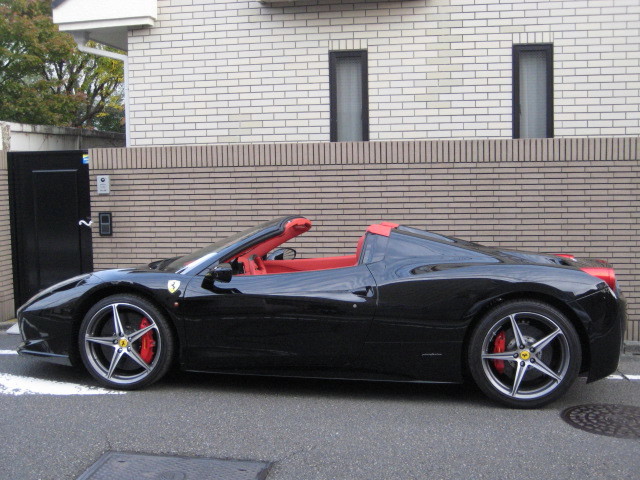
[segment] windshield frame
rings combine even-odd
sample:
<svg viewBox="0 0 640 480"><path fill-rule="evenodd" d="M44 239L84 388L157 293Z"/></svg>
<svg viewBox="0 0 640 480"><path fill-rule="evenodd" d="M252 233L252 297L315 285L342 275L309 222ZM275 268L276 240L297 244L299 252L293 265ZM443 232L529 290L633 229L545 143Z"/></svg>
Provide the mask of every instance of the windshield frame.
<svg viewBox="0 0 640 480"><path fill-rule="evenodd" d="M186 255L180 256L166 266L163 270L169 272L173 271L178 274L187 275L197 275L225 260L267 239L282 233L286 224L294 218L305 218L299 215L289 215L267 221L231 235L205 247Z"/></svg>

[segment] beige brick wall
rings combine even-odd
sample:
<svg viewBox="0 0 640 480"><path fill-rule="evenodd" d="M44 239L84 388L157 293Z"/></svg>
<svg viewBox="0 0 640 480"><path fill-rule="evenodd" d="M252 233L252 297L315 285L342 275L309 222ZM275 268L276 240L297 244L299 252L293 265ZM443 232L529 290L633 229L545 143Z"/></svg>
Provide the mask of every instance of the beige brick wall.
<svg viewBox="0 0 640 480"><path fill-rule="evenodd" d="M183 254L263 220L288 213L301 213L314 221L314 228L298 242L302 255L344 254L355 251L357 240L368 224L382 220L396 221L492 245L546 252L567 252L575 255L608 259L614 264L629 304L630 323L627 339L640 340L640 261L638 214L640 210L640 137L630 138L527 140L447 141L237 145L91 150L92 210L94 217L101 211L113 211L114 237L94 237L94 261L97 269L140 264L160 258ZM111 195L97 195L94 187L96 174L111 174Z"/></svg>
<svg viewBox="0 0 640 480"><path fill-rule="evenodd" d="M13 287L11 239L8 182L7 155L5 151L0 150L0 273L0 321L5 321L14 318L15 314L13 292Z"/></svg>
<svg viewBox="0 0 640 480"><path fill-rule="evenodd" d="M555 137L640 135L640 3L636 0L527 1L523 0L424 0L385 2L358 0L322 0L268 5L255 1L221 0L159 0L156 27L129 32L131 146L274 142L321 142L329 140L329 54L330 50L367 49L371 140L512 138L512 45L520 43L552 43L554 47Z"/></svg>

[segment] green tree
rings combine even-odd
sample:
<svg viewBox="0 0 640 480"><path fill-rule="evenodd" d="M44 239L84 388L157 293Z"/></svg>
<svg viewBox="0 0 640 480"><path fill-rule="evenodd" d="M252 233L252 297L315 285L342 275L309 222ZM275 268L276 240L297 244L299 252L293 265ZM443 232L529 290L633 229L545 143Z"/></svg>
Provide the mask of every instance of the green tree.
<svg viewBox="0 0 640 480"><path fill-rule="evenodd" d="M79 52L71 36L58 31L51 18L50 3L46 0L0 0L0 119L15 122L104 129L123 131L124 108L122 104L123 67L122 62Z"/></svg>

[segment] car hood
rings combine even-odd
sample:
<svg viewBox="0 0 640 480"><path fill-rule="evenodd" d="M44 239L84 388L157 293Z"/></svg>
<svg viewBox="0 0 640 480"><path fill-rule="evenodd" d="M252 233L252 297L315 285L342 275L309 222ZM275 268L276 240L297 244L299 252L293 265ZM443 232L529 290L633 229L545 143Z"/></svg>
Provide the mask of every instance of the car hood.
<svg viewBox="0 0 640 480"><path fill-rule="evenodd" d="M104 282L110 282L122 280L129 280L134 277L182 277L181 274L174 272L162 271L153 268L148 265L142 265L135 267L104 270L92 273L93 276Z"/></svg>

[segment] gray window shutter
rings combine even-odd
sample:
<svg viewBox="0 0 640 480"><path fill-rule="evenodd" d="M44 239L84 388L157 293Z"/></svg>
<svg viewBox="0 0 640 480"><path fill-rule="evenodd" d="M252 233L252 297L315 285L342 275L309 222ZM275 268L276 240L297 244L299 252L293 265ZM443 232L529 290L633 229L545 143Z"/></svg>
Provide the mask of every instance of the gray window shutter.
<svg viewBox="0 0 640 480"><path fill-rule="evenodd" d="M549 99L547 97L547 60L545 51L522 51L520 57L520 83L519 87L520 97L520 138L543 138L547 136L547 107Z"/></svg>
<svg viewBox="0 0 640 480"><path fill-rule="evenodd" d="M359 57L342 57L337 59L336 64L336 93L337 115L337 141L363 141L363 95L362 88L363 84L362 73L362 59Z"/></svg>

